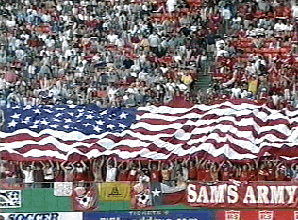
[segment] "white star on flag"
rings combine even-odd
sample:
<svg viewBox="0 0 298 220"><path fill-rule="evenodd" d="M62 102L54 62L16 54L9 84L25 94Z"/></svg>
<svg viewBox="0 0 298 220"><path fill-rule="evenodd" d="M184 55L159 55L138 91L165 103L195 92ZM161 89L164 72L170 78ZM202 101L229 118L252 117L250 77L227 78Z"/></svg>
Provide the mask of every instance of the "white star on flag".
<svg viewBox="0 0 298 220"><path fill-rule="evenodd" d="M56 117L58 117L64 114L62 113L58 113L54 116Z"/></svg>
<svg viewBox="0 0 298 220"><path fill-rule="evenodd" d="M29 121L31 117L27 117L23 120L28 121Z"/></svg>
<svg viewBox="0 0 298 220"><path fill-rule="evenodd" d="M14 120L12 120L9 124L8 122L8 127L15 127L18 123Z"/></svg>
<svg viewBox="0 0 298 220"><path fill-rule="evenodd" d="M104 115L107 114L107 110L106 110L102 112L101 111L100 115Z"/></svg>
<svg viewBox="0 0 298 220"><path fill-rule="evenodd" d="M94 126L94 130L99 133L102 129L100 127L96 126Z"/></svg>
<svg viewBox="0 0 298 220"><path fill-rule="evenodd" d="M91 115L86 115L86 119L91 119L95 117Z"/></svg>
<svg viewBox="0 0 298 220"><path fill-rule="evenodd" d="M64 119L65 121L65 123L71 123L73 121L70 119Z"/></svg>
<svg viewBox="0 0 298 220"><path fill-rule="evenodd" d="M40 124L47 125L50 123L45 120L44 120L40 122L42 123Z"/></svg>
<svg viewBox="0 0 298 220"><path fill-rule="evenodd" d="M18 114L16 113L12 116L11 117L11 118L18 119L21 115L22 114Z"/></svg>
<svg viewBox="0 0 298 220"><path fill-rule="evenodd" d="M122 112L122 114L120 116L121 119L126 119L126 116L129 115L124 112Z"/></svg>
<svg viewBox="0 0 298 220"><path fill-rule="evenodd" d="M36 114L40 114L41 113L39 109L35 109L33 110Z"/></svg>
<svg viewBox="0 0 298 220"><path fill-rule="evenodd" d="M111 124L110 124L106 126L108 127L106 128L113 129L115 126Z"/></svg>
<svg viewBox="0 0 298 220"><path fill-rule="evenodd" d="M123 128L123 129L127 127L121 123L119 123L119 127Z"/></svg>
<svg viewBox="0 0 298 220"><path fill-rule="evenodd" d="M152 193L154 197L158 197L161 192L162 191L157 190L157 188L154 189L156 190L152 191Z"/></svg>
<svg viewBox="0 0 298 220"><path fill-rule="evenodd" d="M95 124L102 125L104 124L104 122L100 120L95 122L97 123Z"/></svg>
<svg viewBox="0 0 298 220"><path fill-rule="evenodd" d="M31 128L38 128L38 124L36 124L31 126L29 127Z"/></svg>

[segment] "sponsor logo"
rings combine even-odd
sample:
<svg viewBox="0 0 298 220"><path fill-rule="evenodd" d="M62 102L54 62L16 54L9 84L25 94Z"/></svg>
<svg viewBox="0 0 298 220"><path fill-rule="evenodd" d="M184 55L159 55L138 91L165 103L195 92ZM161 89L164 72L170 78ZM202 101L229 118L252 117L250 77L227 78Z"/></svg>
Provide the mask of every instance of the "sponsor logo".
<svg viewBox="0 0 298 220"><path fill-rule="evenodd" d="M50 212L48 213L2 213L0 216L0 220L63 220L67 219L78 220L82 220L83 218L83 213L81 212Z"/></svg>
<svg viewBox="0 0 298 220"><path fill-rule="evenodd" d="M259 211L259 220L273 220L274 216L274 212L272 211Z"/></svg>
<svg viewBox="0 0 298 220"><path fill-rule="evenodd" d="M236 211L233 210L229 211L225 211L225 220L240 220L240 211Z"/></svg>
<svg viewBox="0 0 298 220"><path fill-rule="evenodd" d="M0 190L0 208L16 208L21 207L21 190Z"/></svg>

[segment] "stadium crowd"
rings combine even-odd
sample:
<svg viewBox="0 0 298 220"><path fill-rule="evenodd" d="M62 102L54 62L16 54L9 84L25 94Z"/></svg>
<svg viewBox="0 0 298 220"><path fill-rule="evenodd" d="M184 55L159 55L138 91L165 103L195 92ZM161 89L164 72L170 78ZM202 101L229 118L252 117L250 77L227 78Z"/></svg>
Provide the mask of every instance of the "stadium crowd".
<svg viewBox="0 0 298 220"><path fill-rule="evenodd" d="M255 160L246 162L238 162L226 160L220 163L197 157L180 160L158 161L136 160L117 160L116 157L102 157L85 161L72 162L68 161L60 162L47 161L39 162L30 162L2 161L0 168L3 187L13 187L17 186L34 187L38 188L43 187L48 188L53 186L53 182L86 182L84 183L94 182L98 183L105 182L125 181L136 182L161 182L170 186L179 186L189 181L211 182L228 181L298 181L298 163L292 163L290 164L271 157L265 157L259 161Z"/></svg>
<svg viewBox="0 0 298 220"><path fill-rule="evenodd" d="M50 104L85 104L94 103L103 107L134 107L168 102L178 94L195 103L208 103L218 100L233 98L253 99L259 102L265 102L274 108L281 108L288 105L297 105L297 59L297 36L296 21L298 10L295 1L275 0L264 1L260 0L158 0L154 1L132 0L109 0L105 1L91 0L69 0L65 1L55 0L42 1L28 0L10 0L1 2L0 27L0 101L2 105L12 102L27 105ZM213 79L206 95L195 85L205 74Z"/></svg>
<svg viewBox="0 0 298 220"><path fill-rule="evenodd" d="M151 1L139 0L110 0L106 1L90 0L50 0L46 1L24 0L9 0L0 2L0 106L12 103L27 105L52 104L96 104L102 107L135 107L168 102L178 95L183 95L186 99L196 103L207 103L228 99L251 99L277 109L289 106L298 107L297 54L298 49L297 26L298 8L296 1L276 0L162 0ZM202 181L241 180L249 181L264 180L296 180L298 171L296 164L291 167L278 161L268 159L264 162L241 164L226 162L219 164L206 160L185 160L181 162L155 162L149 165L144 162L119 162L109 158L84 162L70 163L36 162L29 165L12 161L2 162L0 175L9 182L30 184L43 182L66 181L137 181L141 178L175 185L181 181L196 180ZM204 77L209 77L213 80L205 94L194 85Z"/></svg>

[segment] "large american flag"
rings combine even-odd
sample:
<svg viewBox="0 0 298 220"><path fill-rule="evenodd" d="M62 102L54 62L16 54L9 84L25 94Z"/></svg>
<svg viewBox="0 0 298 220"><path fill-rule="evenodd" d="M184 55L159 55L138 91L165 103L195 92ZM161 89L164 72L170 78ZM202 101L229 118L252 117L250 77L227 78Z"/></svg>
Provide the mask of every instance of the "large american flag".
<svg viewBox="0 0 298 220"><path fill-rule="evenodd" d="M94 106L65 105L61 106L12 106L4 109L6 121L0 133L0 151L2 156L30 160L34 159L47 158L66 160L76 156L89 159L103 155L115 155L122 159L145 158L157 160L170 159L177 157L186 157L194 155L202 155L214 158L228 158L234 160L254 159L265 154L277 155L287 159L296 159L298 155L297 127L298 123L298 111L286 109L276 110L250 103L240 102L241 103L225 102L217 105L195 105L191 107L183 108L164 106L151 106L135 109L113 108L104 109Z"/></svg>

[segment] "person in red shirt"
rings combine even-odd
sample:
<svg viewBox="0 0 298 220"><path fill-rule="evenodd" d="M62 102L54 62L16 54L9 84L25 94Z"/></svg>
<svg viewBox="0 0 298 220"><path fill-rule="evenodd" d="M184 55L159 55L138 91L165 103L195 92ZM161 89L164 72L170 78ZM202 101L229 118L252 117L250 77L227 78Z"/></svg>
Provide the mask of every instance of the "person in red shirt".
<svg viewBox="0 0 298 220"><path fill-rule="evenodd" d="M268 171L267 173L266 165L265 163L261 163L259 168L258 171L258 181L266 181L266 177L268 176Z"/></svg>
<svg viewBox="0 0 298 220"><path fill-rule="evenodd" d="M75 165L74 174L74 181L78 182L83 181L88 181L88 175L87 168L88 168L84 161L82 161L80 162Z"/></svg>
<svg viewBox="0 0 298 220"><path fill-rule="evenodd" d="M138 176L140 172L139 173L140 167L138 168L136 164L132 161L131 162L129 165L129 170L127 178L127 181L131 181L134 182L138 180Z"/></svg>
<svg viewBox="0 0 298 220"><path fill-rule="evenodd" d="M163 162L161 165L162 168L161 171L162 182L167 185L172 186L172 182L171 181L173 180L172 177L174 166L173 162L171 160L170 166L167 162Z"/></svg>
<svg viewBox="0 0 298 220"><path fill-rule="evenodd" d="M205 166L207 162L208 161L203 159L203 158L199 160L198 161L198 157L196 157L196 161L197 173L197 181L204 182L205 182L205 168L206 170Z"/></svg>
<svg viewBox="0 0 298 220"><path fill-rule="evenodd" d="M213 168L213 164L212 162L208 160L206 163L205 167L204 178L206 182L211 182L213 181L213 177L211 173L211 171Z"/></svg>
<svg viewBox="0 0 298 220"><path fill-rule="evenodd" d="M152 165L150 160L149 163L148 167L150 171L150 178L151 182L161 182L161 161L158 161L158 165L154 164L153 163Z"/></svg>
<svg viewBox="0 0 298 220"><path fill-rule="evenodd" d="M286 165L282 162L281 162L276 166L275 173L275 180L278 181L288 181L292 180L287 176L286 170L287 172L287 168Z"/></svg>
<svg viewBox="0 0 298 220"><path fill-rule="evenodd" d="M233 174L233 166L231 162L230 161L226 161L226 163L222 166L221 173L221 180L224 181L230 181L228 180L233 179L234 175Z"/></svg>
<svg viewBox="0 0 298 220"><path fill-rule="evenodd" d="M190 181L194 181L197 180L197 168L194 162L195 161L190 160L192 161L189 161L189 168L188 166L189 172L189 179Z"/></svg>
<svg viewBox="0 0 298 220"><path fill-rule="evenodd" d="M119 164L118 169L118 181L127 181L128 177L129 169L129 167L127 162L126 161L124 165L124 161L123 161Z"/></svg>
<svg viewBox="0 0 298 220"><path fill-rule="evenodd" d="M239 180L242 181L248 181L250 177L250 173L251 167L249 164L244 164L244 166L243 164L241 168L240 166L240 175Z"/></svg>
<svg viewBox="0 0 298 220"><path fill-rule="evenodd" d="M103 179L103 172L102 168L104 164L105 160L103 158L99 159L99 158L95 160L93 159L91 160L91 164L94 180L97 183L105 181Z"/></svg>
<svg viewBox="0 0 298 220"><path fill-rule="evenodd" d="M272 161L268 161L267 164L267 171L268 175L266 176L266 180L269 181L275 181L275 176L276 174L275 169L276 164L277 166L276 162L274 165L272 162Z"/></svg>
<svg viewBox="0 0 298 220"><path fill-rule="evenodd" d="M55 178L55 182L64 182L64 172L60 165L60 164L57 160L56 163L56 167Z"/></svg>
<svg viewBox="0 0 298 220"><path fill-rule="evenodd" d="M249 172L248 170L249 176L249 181L258 181L258 161L256 160L254 160L255 164L251 164L251 163L248 164L249 168Z"/></svg>
<svg viewBox="0 0 298 220"><path fill-rule="evenodd" d="M211 181L215 182L219 181L219 177L220 171L221 170L223 165L224 165L224 161L219 165L215 162L213 162L210 168L210 172L208 173L210 173Z"/></svg>

